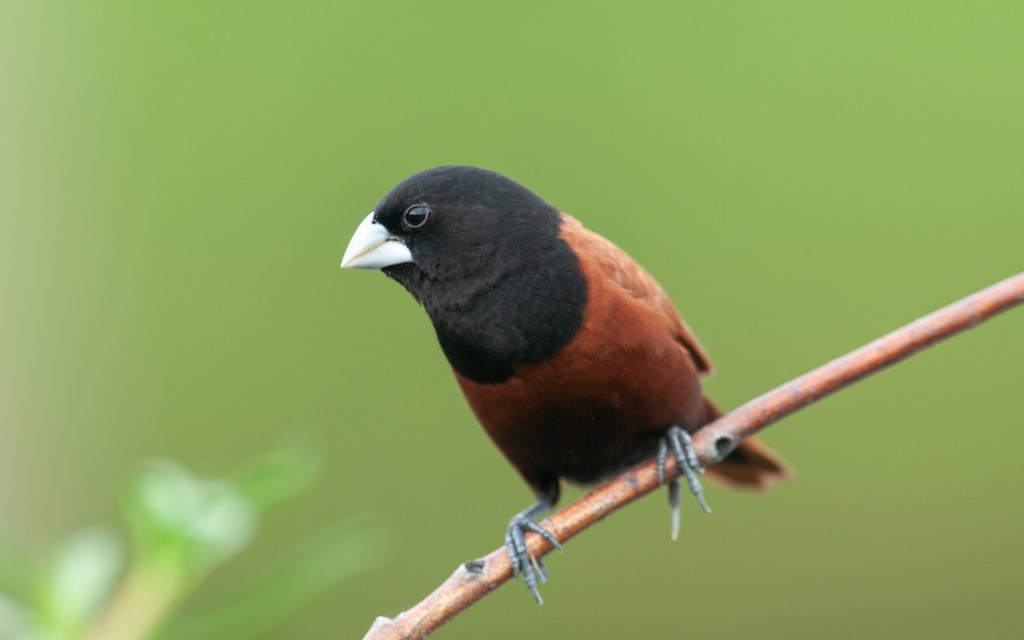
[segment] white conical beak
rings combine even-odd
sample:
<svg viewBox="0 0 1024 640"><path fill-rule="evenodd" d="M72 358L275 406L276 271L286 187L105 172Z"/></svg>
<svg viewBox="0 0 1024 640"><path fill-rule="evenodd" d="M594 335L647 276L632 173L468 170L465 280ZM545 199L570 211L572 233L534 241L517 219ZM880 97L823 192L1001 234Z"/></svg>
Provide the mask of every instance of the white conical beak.
<svg viewBox="0 0 1024 640"><path fill-rule="evenodd" d="M381 269L388 266L414 261L407 246L398 238L392 235L385 227L374 220L374 215L372 211L359 225L349 243L341 263L341 268L374 269Z"/></svg>

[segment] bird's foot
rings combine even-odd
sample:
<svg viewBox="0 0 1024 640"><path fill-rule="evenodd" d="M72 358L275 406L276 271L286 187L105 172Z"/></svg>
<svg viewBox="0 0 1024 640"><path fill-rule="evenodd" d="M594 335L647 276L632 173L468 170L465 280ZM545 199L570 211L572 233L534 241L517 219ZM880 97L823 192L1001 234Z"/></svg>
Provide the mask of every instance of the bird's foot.
<svg viewBox="0 0 1024 640"><path fill-rule="evenodd" d="M664 484L665 465L668 453L671 449L680 469L680 473L686 480L692 493L703 510L707 513L712 512L703 495L703 490L697 475L705 472L699 462L690 435L679 426L673 426L667 431L666 436L660 440L657 458L657 469L659 484ZM679 531L680 509L682 494L678 478L671 479L668 484L669 496L669 503L672 510L672 539L677 540Z"/></svg>
<svg viewBox="0 0 1024 640"><path fill-rule="evenodd" d="M550 509L551 505L544 500L512 517L505 536L505 546L512 564L513 579L522 573L525 584L538 604L544 604L537 587L538 583L547 583L547 571L541 559L530 554L527 548L524 533L531 531L539 535L547 541L558 550L562 552L562 547L550 532L539 525L534 520L538 515Z"/></svg>

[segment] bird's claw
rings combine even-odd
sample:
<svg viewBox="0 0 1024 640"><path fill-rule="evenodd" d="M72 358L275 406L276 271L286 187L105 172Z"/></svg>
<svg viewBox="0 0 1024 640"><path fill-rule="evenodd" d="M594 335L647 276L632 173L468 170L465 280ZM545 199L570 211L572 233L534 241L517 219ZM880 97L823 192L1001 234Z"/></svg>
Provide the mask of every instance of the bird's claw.
<svg viewBox="0 0 1024 640"><path fill-rule="evenodd" d="M659 484L665 484L665 466L668 453L671 449L680 469L680 473L686 480L690 490L703 510L707 513L712 512L703 495L703 490L697 475L705 472L700 464L690 435L679 426L673 426L659 442L657 458L657 469ZM678 539L680 510L682 494L678 478L674 478L668 482L669 498L669 503L672 510L672 540Z"/></svg>
<svg viewBox="0 0 1024 640"><path fill-rule="evenodd" d="M517 515L510 521L505 538L505 546L512 565L513 577L523 574L524 582L537 604L544 604L538 589L538 583L542 584L547 582L548 574L542 559L530 554L525 541L525 533L531 531L541 536L559 551L563 550L561 545L550 532L542 527L533 520L534 514L542 510L537 508L542 505L546 510L547 506L542 503Z"/></svg>

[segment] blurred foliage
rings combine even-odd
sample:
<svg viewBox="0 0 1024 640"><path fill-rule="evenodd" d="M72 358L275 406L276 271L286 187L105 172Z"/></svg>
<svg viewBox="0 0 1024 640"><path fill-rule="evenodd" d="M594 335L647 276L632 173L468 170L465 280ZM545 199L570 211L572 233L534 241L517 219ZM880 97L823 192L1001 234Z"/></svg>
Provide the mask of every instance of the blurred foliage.
<svg viewBox="0 0 1024 640"><path fill-rule="evenodd" d="M204 480L171 461L154 461L144 466L130 485L124 508L132 543L131 564L125 567L125 552L119 535L99 526L80 530L61 543L50 561L34 572L26 554L7 542L0 546L6 579L0 587L0 638L7 640L142 640L146 637L239 640L263 637L340 582L379 566L388 552L380 527L364 519L337 523L308 538L278 562L273 573L236 594L227 602L167 619L209 573L248 546L268 508L291 501L313 484L319 459L307 448L287 447L249 463L222 480Z"/></svg>
<svg viewBox="0 0 1024 640"><path fill-rule="evenodd" d="M243 593L217 605L173 621L157 636L162 640L191 640L195 638L214 638L234 639L261 637L266 630L275 628L339 582L357 574L377 567L387 552L386 545L382 542L380 528L367 521L349 521L329 528L310 538L300 547L279 561L270 573Z"/></svg>
<svg viewBox="0 0 1024 640"><path fill-rule="evenodd" d="M120 540L110 531L98 528L90 528L77 532L64 541L57 550L41 582L34 606L34 624L39 638L55 640L78 637L96 617L109 598L123 569L123 551Z"/></svg>
<svg viewBox="0 0 1024 640"><path fill-rule="evenodd" d="M379 274L342 272L337 265L353 229L389 187L416 170L451 162L481 165L512 176L624 248L657 277L708 350L719 372L705 384L717 404L729 408L922 315L1022 269L1024 229L1024 4L1017 0L782 0L512 3L297 0L287 3L0 0L0 531L41 560L83 523L112 522L119 516L111 498L140 459L172 459L204 478L271 449L284 434L307 434L330 462L303 500L276 504L277 485L226 492L202 483L183 509L211 499L228 509L239 494L275 509L245 549L215 571L201 568L219 554L198 554L180 624L271 582L296 543L348 513L373 513L399 533L394 563L348 582L267 636L273 638L360 637L378 615L395 615L434 589L457 565L501 546L504 525L533 498L476 423L446 365L428 321L405 291ZM796 480L760 496L707 487L713 517L683 510L681 542L671 545L664 496L640 502L591 530L550 561L544 608L535 608L519 584L503 588L449 624L442 637L635 637L639 619L645 634L760 638L1015 637L1024 626L1019 463L1024 312L1018 309L789 417L763 435L797 470ZM0 584L33 606L49 567L21 569L0 554ZM0 625L24 608L2 602Z"/></svg>

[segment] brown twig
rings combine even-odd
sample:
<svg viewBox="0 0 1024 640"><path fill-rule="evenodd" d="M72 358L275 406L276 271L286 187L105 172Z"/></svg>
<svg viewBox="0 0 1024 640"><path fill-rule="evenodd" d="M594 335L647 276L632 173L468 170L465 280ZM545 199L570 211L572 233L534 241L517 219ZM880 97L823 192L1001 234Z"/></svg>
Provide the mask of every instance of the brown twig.
<svg viewBox="0 0 1024 640"><path fill-rule="evenodd" d="M694 433L694 444L702 463L711 464L720 460L740 442L773 422L873 373L944 339L975 326L999 313L1024 302L1024 273L1021 273L909 324L879 339L771 391L747 403ZM511 564L503 547L481 559L464 564L436 590L417 605L392 619L379 616L363 640L425 638L460 612L511 578ZM655 462L653 458L625 472L591 491L546 520L543 524L562 543L611 513L659 487ZM551 551L551 545L532 533L526 540L531 554L540 557ZM675 477L678 471L669 455L667 477Z"/></svg>

